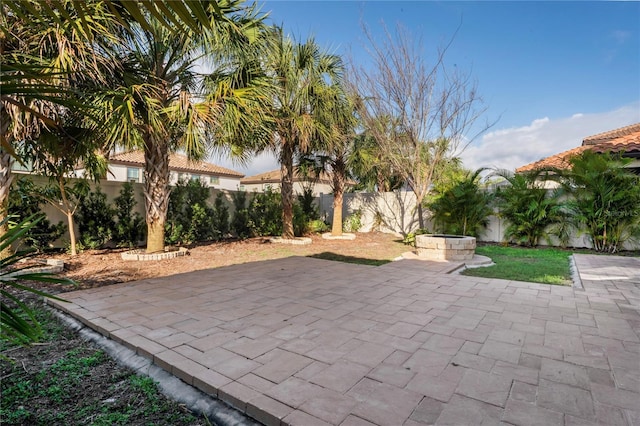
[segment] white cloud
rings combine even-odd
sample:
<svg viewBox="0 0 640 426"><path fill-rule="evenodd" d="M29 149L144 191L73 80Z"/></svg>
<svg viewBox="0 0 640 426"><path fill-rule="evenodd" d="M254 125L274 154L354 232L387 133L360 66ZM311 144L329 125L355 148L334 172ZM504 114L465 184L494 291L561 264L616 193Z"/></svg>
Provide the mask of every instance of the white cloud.
<svg viewBox="0 0 640 426"><path fill-rule="evenodd" d="M486 134L477 142L469 146L461 155L465 168L474 169L482 167L497 168L513 170L518 167L567 150L579 146L584 138L596 134L640 122L640 101L609 112L588 114L580 113L567 118L555 119L544 118L534 120L530 125L497 130Z"/></svg>

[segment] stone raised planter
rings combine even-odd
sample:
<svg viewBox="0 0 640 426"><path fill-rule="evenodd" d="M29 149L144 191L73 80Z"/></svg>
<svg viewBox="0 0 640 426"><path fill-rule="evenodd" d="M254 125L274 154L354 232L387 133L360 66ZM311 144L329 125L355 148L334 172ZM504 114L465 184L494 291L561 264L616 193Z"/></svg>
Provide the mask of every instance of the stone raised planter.
<svg viewBox="0 0 640 426"><path fill-rule="evenodd" d="M5 278L14 277L26 274L41 273L58 273L64 271L64 264L63 260L55 259L24 259L19 261L19 263L25 263L28 261L39 263L42 266L34 266L24 269L18 270L4 275Z"/></svg>
<svg viewBox="0 0 640 426"><path fill-rule="evenodd" d="M123 260L142 261L165 260L187 255L188 253L188 248L181 247L176 250L168 250L164 252L160 253L145 253L144 249L134 250L126 252L121 253L121 257Z"/></svg>
<svg viewBox="0 0 640 426"><path fill-rule="evenodd" d="M476 237L449 235L427 234L417 235L415 239L418 258L434 260L459 261L469 261L474 258L476 243Z"/></svg>
<svg viewBox="0 0 640 426"><path fill-rule="evenodd" d="M312 239L307 237L297 237L293 239L287 239L280 237L273 237L269 239L269 242L276 244L302 245L307 245L312 244Z"/></svg>
<svg viewBox="0 0 640 426"><path fill-rule="evenodd" d="M353 233L342 233L342 235L336 236L335 236L329 232L327 233L323 233L322 236L323 239L332 240L355 240L357 236Z"/></svg>

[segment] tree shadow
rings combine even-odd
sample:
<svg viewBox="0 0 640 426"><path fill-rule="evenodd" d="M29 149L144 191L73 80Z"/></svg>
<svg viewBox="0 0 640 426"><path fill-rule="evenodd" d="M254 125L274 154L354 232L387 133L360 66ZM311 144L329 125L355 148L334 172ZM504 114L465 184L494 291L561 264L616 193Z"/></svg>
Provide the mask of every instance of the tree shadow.
<svg viewBox="0 0 640 426"><path fill-rule="evenodd" d="M391 260L385 259L371 259L352 256L347 256L331 252L323 252L320 253L309 255L307 257L320 259L334 261L357 264L372 266L380 266L391 262Z"/></svg>

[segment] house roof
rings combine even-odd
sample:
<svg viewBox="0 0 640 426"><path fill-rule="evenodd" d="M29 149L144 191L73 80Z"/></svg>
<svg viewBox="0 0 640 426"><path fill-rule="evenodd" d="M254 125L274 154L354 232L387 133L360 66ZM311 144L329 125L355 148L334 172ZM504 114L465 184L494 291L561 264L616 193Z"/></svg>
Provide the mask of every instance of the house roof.
<svg viewBox="0 0 640 426"><path fill-rule="evenodd" d="M616 153L623 153L629 156L635 156L640 155L640 123L632 125L588 137L583 140L583 144L580 146L523 166L515 170L518 173L545 168L556 168L563 169L569 167L569 159L574 156L588 150L598 153L603 153L607 152Z"/></svg>
<svg viewBox="0 0 640 426"><path fill-rule="evenodd" d="M259 184L280 183L282 174L280 169L271 171L243 178L240 182L242 184ZM319 179L315 180L315 183L332 185L332 174L325 172L321 172ZM313 181L313 179L306 179L298 170L294 170L294 182L304 182ZM353 186L357 183L347 178L346 185L349 186Z"/></svg>
<svg viewBox="0 0 640 426"><path fill-rule="evenodd" d="M636 123L628 126L597 134L588 137L583 140L583 145L596 145L605 142L611 141L622 137L631 136L635 135L636 139L640 133L640 123Z"/></svg>
<svg viewBox="0 0 640 426"><path fill-rule="evenodd" d="M280 169L271 171L243 178L240 183L243 184L252 184L275 183L280 183L281 181L282 174ZM294 170L294 182L301 182L310 181L314 179L305 178L298 170ZM329 174L325 172L322 172L319 179L315 182L330 184L331 182L331 178Z"/></svg>
<svg viewBox="0 0 640 426"><path fill-rule="evenodd" d="M202 161L191 161L187 156L173 153L169 155L169 169L175 171L212 175L234 177L244 177L242 173L213 164ZM144 165L144 153L139 149L134 151L129 151L112 155L109 159L110 163L116 164L133 165L140 166Z"/></svg>

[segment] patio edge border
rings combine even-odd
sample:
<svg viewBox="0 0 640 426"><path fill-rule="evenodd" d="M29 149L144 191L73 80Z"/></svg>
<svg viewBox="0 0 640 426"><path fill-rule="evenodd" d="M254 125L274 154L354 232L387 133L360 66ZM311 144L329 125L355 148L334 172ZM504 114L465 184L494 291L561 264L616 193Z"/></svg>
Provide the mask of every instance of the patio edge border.
<svg viewBox="0 0 640 426"><path fill-rule="evenodd" d="M131 349L101 334L77 320L68 314L52 306L45 305L65 326L79 333L82 338L93 343L119 364L135 372L152 378L157 384L161 392L167 397L184 405L192 412L206 416L210 420L222 426L260 426L253 419L222 401L186 383L174 375L155 364L148 358L139 355Z"/></svg>

